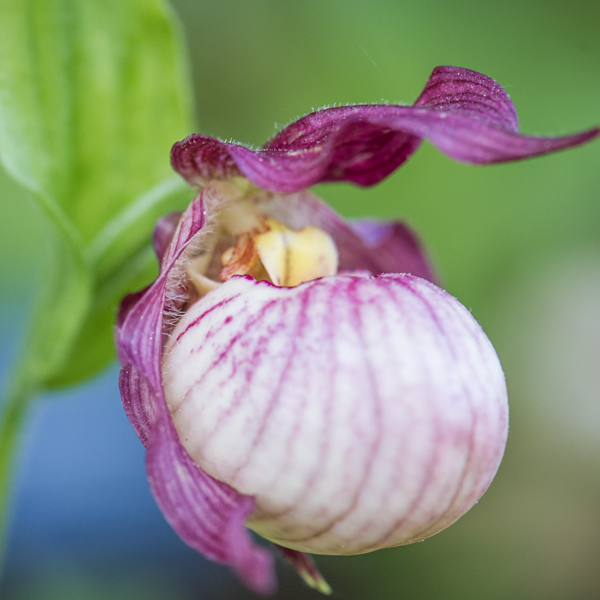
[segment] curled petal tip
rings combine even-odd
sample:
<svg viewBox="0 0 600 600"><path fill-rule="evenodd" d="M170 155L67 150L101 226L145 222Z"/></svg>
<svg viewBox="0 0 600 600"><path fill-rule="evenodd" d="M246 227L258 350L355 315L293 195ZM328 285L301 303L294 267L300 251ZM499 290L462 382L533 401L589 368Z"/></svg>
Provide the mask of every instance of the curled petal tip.
<svg viewBox="0 0 600 600"><path fill-rule="evenodd" d="M254 510L255 503L253 498L241 496L237 498L237 505L226 525L223 536L230 550L228 563L241 580L245 583L248 588L261 595L270 595L276 592L277 586L275 574L274 555L266 548L255 544L249 531L245 529L245 523L249 514Z"/></svg>
<svg viewBox="0 0 600 600"><path fill-rule="evenodd" d="M308 586L325 595L332 595L332 589L324 578L319 574L319 577L316 579L308 572L303 571L299 573L303 579Z"/></svg>
<svg viewBox="0 0 600 600"><path fill-rule="evenodd" d="M253 557L251 561L244 560L242 563L234 563L232 566L233 570L249 589L262 596L268 596L274 594L277 590L277 583L275 575L274 563L272 554L265 548L259 548L253 553Z"/></svg>
<svg viewBox="0 0 600 600"><path fill-rule="evenodd" d="M171 164L176 171L192 184L205 183L212 179L224 179L230 176L238 175L239 171L231 154L227 149L230 145L211 137L198 134L192 134L173 146L171 152Z"/></svg>
<svg viewBox="0 0 600 600"><path fill-rule="evenodd" d="M297 572L307 585L325 595L332 595L332 589L329 585L316 566L311 556L305 553L290 549L285 547L277 546L280 551L290 564Z"/></svg>
<svg viewBox="0 0 600 600"><path fill-rule="evenodd" d="M578 135L582 138L580 143L584 143L592 140L600 136L600 126L597 126L581 133Z"/></svg>

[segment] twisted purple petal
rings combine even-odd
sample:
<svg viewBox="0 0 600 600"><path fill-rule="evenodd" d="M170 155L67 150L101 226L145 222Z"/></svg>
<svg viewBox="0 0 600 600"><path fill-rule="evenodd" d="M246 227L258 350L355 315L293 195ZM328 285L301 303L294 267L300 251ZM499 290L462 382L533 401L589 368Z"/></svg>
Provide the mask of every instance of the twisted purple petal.
<svg viewBox="0 0 600 600"><path fill-rule="evenodd" d="M488 164L524 159L581 144L595 138L600 132L599 128L564 137L532 137L519 134L516 111L506 92L494 80L471 70L454 67L436 67L414 106L361 105L324 109L305 116L285 128L261 149L254 151L238 144L226 143L207 136L194 134L173 146L172 165L190 184L242 174L259 187L283 193L298 191L321 182L336 181L349 181L362 186L371 186L384 179L410 157L425 138L445 154L458 161L474 164Z"/></svg>
<svg viewBox="0 0 600 600"><path fill-rule="evenodd" d="M149 482L154 496L170 525L187 544L210 559L230 566L248 587L261 594L271 594L276 588L274 573L273 558L269 551L254 544L248 531L245 527L245 521L254 508L254 498L240 494L232 488L210 477L195 464L183 447L167 413L166 417L158 428L156 440L148 448L146 463Z"/></svg>
<svg viewBox="0 0 600 600"><path fill-rule="evenodd" d="M184 214L175 230L173 217L160 221L155 240L157 253L162 262L161 272L155 283L142 292L128 296L124 301L120 312L117 333L117 343L120 359L123 365L119 382L125 410L136 432L147 449L146 463L149 482L155 498L167 520L185 542L212 560L230 565L249 587L259 593L269 593L274 590L275 584L272 556L265 549L254 545L243 524L255 505L253 499L214 479L196 466L183 447L175 430L164 397L161 370L163 326L167 281L169 273L191 240L205 225L205 213L201 193Z"/></svg>
<svg viewBox="0 0 600 600"><path fill-rule="evenodd" d="M434 69L423 91L413 106L432 108L446 112L457 111L465 116L470 115L489 124L494 124L508 131L518 132L518 118L515 107L506 92L497 82L482 74L466 69L462 69L454 67L442 66Z"/></svg>

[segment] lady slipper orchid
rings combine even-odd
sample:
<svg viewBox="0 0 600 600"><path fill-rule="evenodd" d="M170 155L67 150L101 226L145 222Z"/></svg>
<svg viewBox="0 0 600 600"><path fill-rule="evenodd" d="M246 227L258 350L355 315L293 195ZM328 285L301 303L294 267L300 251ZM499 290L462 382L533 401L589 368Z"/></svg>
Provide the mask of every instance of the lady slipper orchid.
<svg viewBox="0 0 600 600"><path fill-rule="evenodd" d="M489 486L502 458L507 435L508 409L504 375L493 347L469 311L435 284L429 263L414 235L403 223L346 222L305 189L322 181L350 181L363 186L375 185L407 160L425 138L456 161L479 164L516 160L581 144L599 135L598 129L555 139L519 135L516 112L504 89L488 77L463 68L437 67L414 106L364 105L322 109L293 122L259 150L194 134L173 147L172 166L200 192L185 212L160 219L153 238L161 272L151 287L123 299L116 338L122 366L120 388L126 413L147 451L148 481L164 516L185 542L212 560L231 566L250 588L264 594L275 588L270 551L254 543L245 526L273 542L310 585L326 593L330 590L308 554L354 554L414 542L439 532L469 510Z"/></svg>

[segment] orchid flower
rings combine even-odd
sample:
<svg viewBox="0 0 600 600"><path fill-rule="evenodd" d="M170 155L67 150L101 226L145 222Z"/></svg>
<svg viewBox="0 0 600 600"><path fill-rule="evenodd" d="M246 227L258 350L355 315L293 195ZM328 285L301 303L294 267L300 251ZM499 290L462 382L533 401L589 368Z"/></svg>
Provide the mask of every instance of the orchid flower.
<svg viewBox="0 0 600 600"><path fill-rule="evenodd" d="M494 80L475 72L453 67L437 67L414 106L360 105L318 110L290 124L259 150L194 134L172 147L172 165L199 193L184 214L169 214L158 222L153 239L161 273L151 287L123 299L116 339L122 366L120 388L126 413L147 451L148 480L159 507L184 542L212 560L231 566L248 586L261 594L273 591L275 584L271 552L253 541L246 527L274 543L310 585L327 594L329 589L308 554L355 554L418 541L441 531L470 509L489 486L501 461L507 437L508 405L503 371L493 347L474 318L457 300L435 285L429 262L414 234L403 223L346 222L306 189L320 182L349 181L362 186L375 185L407 160L425 138L450 157L466 163L485 164L522 159L581 144L599 135L598 129L559 138L528 137L518 133L516 112L507 94Z"/></svg>

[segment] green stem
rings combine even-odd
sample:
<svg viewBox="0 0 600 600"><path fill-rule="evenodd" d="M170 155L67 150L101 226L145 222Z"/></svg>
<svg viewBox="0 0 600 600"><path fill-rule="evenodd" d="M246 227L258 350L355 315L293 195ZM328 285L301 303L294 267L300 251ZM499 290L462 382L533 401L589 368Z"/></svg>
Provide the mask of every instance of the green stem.
<svg viewBox="0 0 600 600"><path fill-rule="evenodd" d="M14 382L7 396L2 404L2 410L0 418L0 569L3 562L7 544L7 536L9 528L9 522L14 474L14 467L22 431L30 406L35 394L35 390L25 370L21 369L16 372Z"/></svg>

